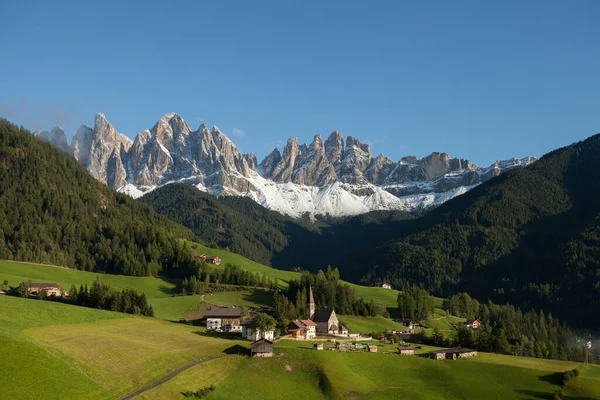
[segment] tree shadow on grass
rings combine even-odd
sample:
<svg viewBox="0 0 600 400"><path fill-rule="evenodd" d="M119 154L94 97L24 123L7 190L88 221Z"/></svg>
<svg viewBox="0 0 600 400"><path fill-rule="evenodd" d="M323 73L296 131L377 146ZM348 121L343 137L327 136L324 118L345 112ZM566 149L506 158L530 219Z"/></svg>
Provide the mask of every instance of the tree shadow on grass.
<svg viewBox="0 0 600 400"><path fill-rule="evenodd" d="M171 287L170 287L164 284L160 284L158 287L158 290L163 293L169 295L173 295L178 294L178 290L177 289L179 285L180 282L176 280L171 279L167 279L169 280L162 278L165 280L169 283L173 284L175 286Z"/></svg>
<svg viewBox="0 0 600 400"><path fill-rule="evenodd" d="M224 353L228 355L249 355L250 349L247 347L243 346L239 344L237 344L223 350L223 354Z"/></svg>
<svg viewBox="0 0 600 400"><path fill-rule="evenodd" d="M205 337L216 338L228 340L238 340L236 341L242 340L241 333L219 332L209 332L211 333L204 331L194 331L193 333L200 336Z"/></svg>
<svg viewBox="0 0 600 400"><path fill-rule="evenodd" d="M241 296L243 300L257 304L261 306L268 307L273 307L273 300L274 294L272 291L256 289L247 293L243 293Z"/></svg>
<svg viewBox="0 0 600 400"><path fill-rule="evenodd" d="M563 380L563 373L559 372L555 372L557 373L553 373L541 376L538 378L542 381L550 383L554 385L560 386L562 384Z"/></svg>

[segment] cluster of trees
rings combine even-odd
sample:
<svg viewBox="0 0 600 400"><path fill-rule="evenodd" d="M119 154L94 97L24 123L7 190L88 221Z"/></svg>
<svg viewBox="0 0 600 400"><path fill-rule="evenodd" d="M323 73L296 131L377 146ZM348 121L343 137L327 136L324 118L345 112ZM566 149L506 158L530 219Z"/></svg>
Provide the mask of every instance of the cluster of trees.
<svg viewBox="0 0 600 400"><path fill-rule="evenodd" d="M181 293L186 294L202 293L206 291L211 287L213 288L221 284L251 287L260 287L268 289L277 289L277 280L269 277L265 274L254 273L244 270L238 265L227 263L222 271L211 269L203 260L197 260L194 274L183 279Z"/></svg>
<svg viewBox="0 0 600 400"><path fill-rule="evenodd" d="M214 391L215 391L216 387L215 386L211 384L210 386L204 387L195 391L186 391L181 393L184 397L189 398L201 399L204 398Z"/></svg>
<svg viewBox="0 0 600 400"><path fill-rule="evenodd" d="M266 331L272 330L277 326L277 322L274 318L267 314L263 313L258 313L254 315L254 316L250 325L252 329L260 331L261 337L264 338ZM287 324L286 327L287 329Z"/></svg>
<svg viewBox="0 0 600 400"><path fill-rule="evenodd" d="M458 345L483 351L531 357L577 361L585 361L585 350L583 343L579 342L576 334L563 323L549 313L537 312L532 310L525 313L511 305L501 305L490 302L482 304L465 293L460 293L446 300L448 311L457 316L467 318L468 320L479 319L483 324L477 329L470 329L462 325L458 325L455 337L444 337L440 331L435 330L431 338L422 334L414 339L424 343L441 346L449 346Z"/></svg>
<svg viewBox="0 0 600 400"><path fill-rule="evenodd" d="M409 229L399 232L395 239L357 258L356 263L365 283L388 281L401 290L411 284L419 284L431 293L444 297L464 290L484 302L489 298L498 303L510 302L525 309L545 309L572 323L591 328L600 326L600 275L596 274L600 267L600 204L589 194L600 191L600 136L596 135L582 142L552 152L527 168L511 170L448 202L413 222Z"/></svg>
<svg viewBox="0 0 600 400"><path fill-rule="evenodd" d="M84 270L101 270L105 272L139 276L155 276L162 273L171 276L187 276L188 259L177 238L194 239L191 231L158 214L150 207L125 195L119 194L93 178L77 161L54 146L36 138L28 131L0 118L0 217L0 259L56 264Z"/></svg>
<svg viewBox="0 0 600 400"><path fill-rule="evenodd" d="M305 313L305 307L309 294L309 287L312 287L316 309L333 309L339 314L367 316L383 315L388 316L387 310L383 305L377 304L372 299L368 301L358 297L350 286L340 282L339 269L328 267L326 272L320 271L314 274L304 271L299 280L293 280L289 282L289 286L286 292L275 294L274 305L274 314L280 325L287 325L286 321L308 317Z"/></svg>
<svg viewBox="0 0 600 400"><path fill-rule="evenodd" d="M434 298L424 289L414 285L411 285L398 294L397 300L399 313L401 318L409 319L416 322L426 319L434 312Z"/></svg>
<svg viewBox="0 0 600 400"><path fill-rule="evenodd" d="M145 294L141 293L134 289L124 289L120 292L96 278L89 289L87 285L81 285L78 291L75 285L72 285L66 296L48 295L46 291L42 290L37 293L37 298L43 300L50 300L79 306L146 316L153 317L154 313L152 306L148 304ZM29 297L29 282L21 282L19 285L12 293L19 297Z"/></svg>

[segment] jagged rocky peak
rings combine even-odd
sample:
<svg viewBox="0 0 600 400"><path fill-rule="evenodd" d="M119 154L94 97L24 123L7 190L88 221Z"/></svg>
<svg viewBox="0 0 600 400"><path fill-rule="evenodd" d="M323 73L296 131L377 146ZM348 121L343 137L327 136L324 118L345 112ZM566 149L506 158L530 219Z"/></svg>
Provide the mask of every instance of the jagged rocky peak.
<svg viewBox="0 0 600 400"><path fill-rule="evenodd" d="M352 136L348 136L346 142L346 150L347 150L353 147L357 148L369 154L370 156L371 152L370 149L370 145L366 144L363 144Z"/></svg>
<svg viewBox="0 0 600 400"><path fill-rule="evenodd" d="M268 178L272 176L274 170L280 161L282 157L280 152L278 148L276 148L259 164L259 170L262 176Z"/></svg>
<svg viewBox="0 0 600 400"><path fill-rule="evenodd" d="M373 210L411 210L422 206L437 205L513 167L525 166L536 160L531 158L500 161L485 169L480 168L465 159L451 158L447 153L435 152L421 159L414 156L404 157L396 163L384 155L372 156L370 146L351 136L345 139L339 131L332 132L325 141L320 135L315 135L310 143L299 143L297 138L289 138L282 152L276 148L257 166L257 159L252 153L242 154L232 141L216 125L211 129L203 123L195 131L176 113L165 114L152 128L141 131L133 141L118 132L101 112L95 115L94 129L82 125L73 138L71 152L95 178L113 187L138 196L148 189L173 181L186 180L215 195L241 195L248 196L267 207L296 217L307 211L312 214L353 215ZM63 130L55 129L49 132L38 132L38 136L68 150Z"/></svg>
<svg viewBox="0 0 600 400"><path fill-rule="evenodd" d="M164 146L170 146L174 140L181 142L185 141L185 137L191 132L191 128L183 118L177 114L172 112L165 115L155 124L151 131L161 142Z"/></svg>
<svg viewBox="0 0 600 400"><path fill-rule="evenodd" d="M364 174L366 180L374 184L383 184L385 180L390 174L395 167L395 163L385 155L381 154L373 160L371 164L367 169Z"/></svg>
<svg viewBox="0 0 600 400"><path fill-rule="evenodd" d="M286 145L284 148L283 154L279 161L268 178L272 179L278 182L290 182L295 168L296 160L301 154L301 150L297 138L293 137L288 140Z"/></svg>
<svg viewBox="0 0 600 400"><path fill-rule="evenodd" d="M430 180L436 179L450 172L473 170L475 170L479 168L465 159L452 158L446 153L434 152L427 156L417 162L423 169L425 179Z"/></svg>
<svg viewBox="0 0 600 400"><path fill-rule="evenodd" d="M344 142L342 134L340 131L333 131L325 142L325 153L327 158L331 164L335 167L339 166L344 148ZM339 173L339 169L337 172Z"/></svg>
<svg viewBox="0 0 600 400"><path fill-rule="evenodd" d="M406 157L402 157L401 160L402 161L409 164L417 164L418 160L416 156L404 156Z"/></svg>
<svg viewBox="0 0 600 400"><path fill-rule="evenodd" d="M58 126L49 131L41 131L43 132L37 131L33 134L38 137L42 140L46 141L58 147L62 150L68 153L71 153L64 130Z"/></svg>

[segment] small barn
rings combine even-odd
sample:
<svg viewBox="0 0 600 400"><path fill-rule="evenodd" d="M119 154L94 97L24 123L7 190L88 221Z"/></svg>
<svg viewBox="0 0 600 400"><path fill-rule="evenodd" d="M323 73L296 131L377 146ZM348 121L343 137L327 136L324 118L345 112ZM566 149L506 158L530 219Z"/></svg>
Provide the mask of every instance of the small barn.
<svg viewBox="0 0 600 400"><path fill-rule="evenodd" d="M377 353L378 351L378 347L375 345L370 345L369 343L368 347L368 351L372 353Z"/></svg>
<svg viewBox="0 0 600 400"><path fill-rule="evenodd" d="M251 344L251 357L273 357L273 342L266 339L260 339Z"/></svg>
<svg viewBox="0 0 600 400"><path fill-rule="evenodd" d="M400 345L399 347L398 345L399 354L403 356L413 356L415 351L415 348L411 346Z"/></svg>
<svg viewBox="0 0 600 400"><path fill-rule="evenodd" d="M208 263L216 265L220 265L221 263L221 258L217 256L212 256L210 257L206 257L205 260Z"/></svg>
<svg viewBox="0 0 600 400"><path fill-rule="evenodd" d="M315 342L313 345L313 347L317 350L323 350L324 347L322 342Z"/></svg>
<svg viewBox="0 0 600 400"><path fill-rule="evenodd" d="M477 355L477 351L472 349L464 348L447 348L449 349L434 350L429 352L429 357L433 359L440 360L447 359L452 360L463 359L473 357Z"/></svg>
<svg viewBox="0 0 600 400"><path fill-rule="evenodd" d="M467 328L476 329L478 329L481 325L482 324L480 320L476 319L476 320L469 322L465 324Z"/></svg>

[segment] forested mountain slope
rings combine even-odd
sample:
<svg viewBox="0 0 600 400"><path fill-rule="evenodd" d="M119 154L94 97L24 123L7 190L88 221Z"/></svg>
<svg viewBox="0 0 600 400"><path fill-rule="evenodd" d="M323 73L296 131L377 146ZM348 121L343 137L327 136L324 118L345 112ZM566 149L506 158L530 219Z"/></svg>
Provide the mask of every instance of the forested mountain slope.
<svg viewBox="0 0 600 400"><path fill-rule="evenodd" d="M381 211L368 213L345 219L334 218L327 220L314 220L294 219L267 209L248 198L229 196L215 197L199 190L191 185L182 183L172 183L156 189L139 199L152 206L156 211L189 228L205 243L213 243L258 262L281 269L291 269L295 267L315 272L319 269L325 269L329 265L339 265L356 250L368 248L398 234L401 225L411 218L409 214L402 212Z"/></svg>
<svg viewBox="0 0 600 400"><path fill-rule="evenodd" d="M231 251L265 264L270 265L273 254L283 251L289 244L286 225L295 225L301 236L310 235L310 230L316 230L315 226L307 228L311 224L302 225L276 212L268 210L248 198L230 197L217 198L199 190L192 185L181 183L173 183L156 189L139 199L152 207L157 211L189 228L206 243L214 243L223 248L229 248Z"/></svg>
<svg viewBox="0 0 600 400"><path fill-rule="evenodd" d="M185 257L175 238L194 239L192 232L156 213L152 208L125 195L118 194L92 177L79 162L54 146L35 137L27 131L0 118L0 259L49 263L87 270L96 270L131 275L156 275L160 272L178 276L185 265Z"/></svg>
<svg viewBox="0 0 600 400"><path fill-rule="evenodd" d="M531 306L555 313L582 326L600 326L600 206L600 134L586 140L550 153L529 167L508 172L439 207L419 220L395 239L362 254L343 267L351 276L366 283L389 279L396 288L415 281L439 296L463 290L483 299L492 298L496 301L506 301L527 308Z"/></svg>

